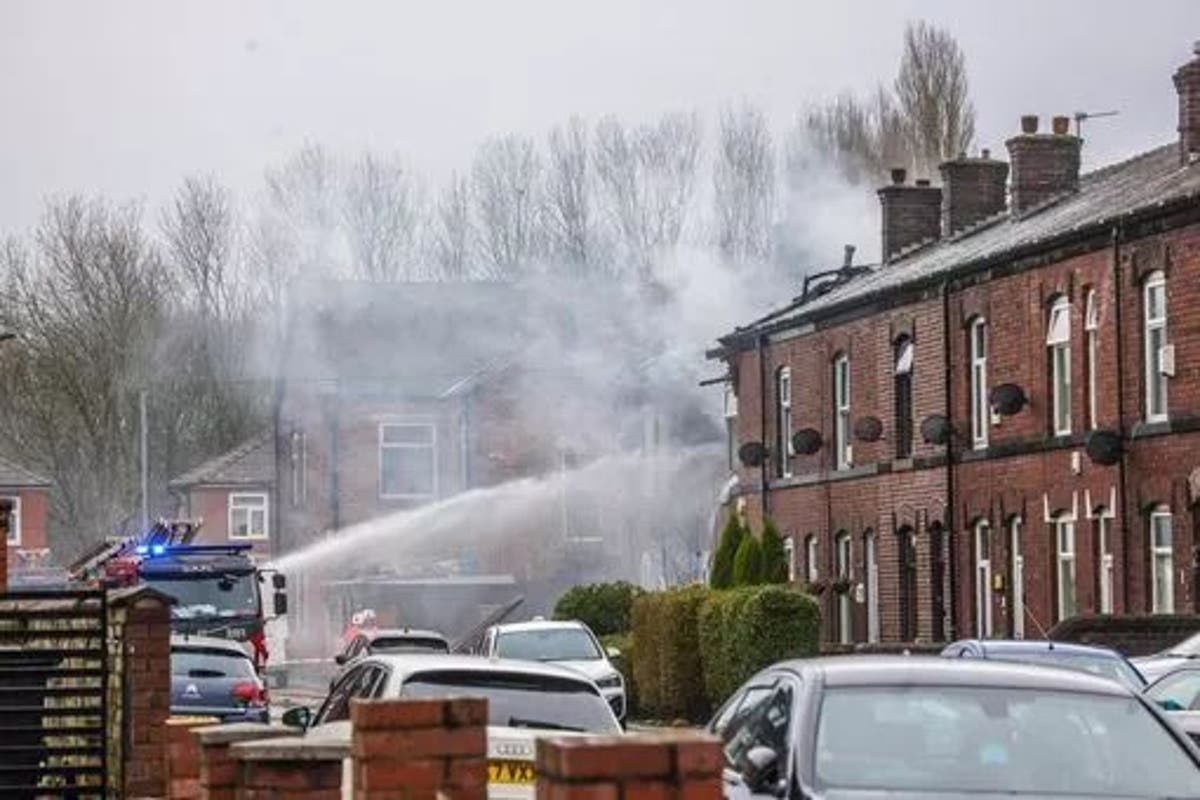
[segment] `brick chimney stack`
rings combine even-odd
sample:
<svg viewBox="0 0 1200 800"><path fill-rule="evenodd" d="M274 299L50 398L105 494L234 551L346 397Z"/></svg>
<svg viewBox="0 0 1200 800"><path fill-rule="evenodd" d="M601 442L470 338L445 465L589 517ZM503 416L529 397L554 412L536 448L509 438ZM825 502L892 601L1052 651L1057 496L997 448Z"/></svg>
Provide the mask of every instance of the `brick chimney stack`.
<svg viewBox="0 0 1200 800"><path fill-rule="evenodd" d="M983 149L979 158L970 158L964 155L941 164L939 168L942 176L941 237L949 237L1005 210L1006 206L1006 187L1009 169L1008 163L991 158L989 150Z"/></svg>
<svg viewBox="0 0 1200 800"><path fill-rule="evenodd" d="M1180 136L1179 142L1181 162L1187 164L1200 158L1200 40L1192 46L1196 57L1180 68L1173 76L1179 99L1178 129Z"/></svg>
<svg viewBox="0 0 1200 800"><path fill-rule="evenodd" d="M918 180L912 185L906 184L907 170L898 168L891 171L892 183L878 190L881 203L882 231L882 244L881 255L884 263L890 262L902 251L916 244L939 238L941 229L942 188L930 186L929 180Z"/></svg>
<svg viewBox="0 0 1200 800"><path fill-rule="evenodd" d="M1034 115L1022 116L1022 133L1006 142L1010 157L1012 174L1011 189L1011 206L1013 213L1019 215L1055 197L1078 190L1082 139L1069 133L1069 117L1054 116L1052 133L1038 134L1038 118Z"/></svg>

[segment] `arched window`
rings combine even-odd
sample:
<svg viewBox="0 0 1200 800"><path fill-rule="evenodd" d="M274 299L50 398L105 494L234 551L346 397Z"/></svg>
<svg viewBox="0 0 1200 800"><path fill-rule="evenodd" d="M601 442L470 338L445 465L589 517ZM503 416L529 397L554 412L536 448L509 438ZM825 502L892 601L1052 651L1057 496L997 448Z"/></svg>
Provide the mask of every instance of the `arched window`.
<svg viewBox="0 0 1200 800"><path fill-rule="evenodd" d="M908 459L912 453L913 427L913 384L914 346L912 340L906 336L901 336L895 344L894 387L895 431L896 459Z"/></svg>
<svg viewBox="0 0 1200 800"><path fill-rule="evenodd" d="M912 527L904 526L897 533L898 560L897 558L900 610L900 633L902 641L913 641L917 634L918 607L917 580L917 561L916 534Z"/></svg>
<svg viewBox="0 0 1200 800"><path fill-rule="evenodd" d="M1149 520L1152 575L1152 613L1174 613L1173 546L1172 515L1170 509L1165 506L1159 506L1150 513Z"/></svg>
<svg viewBox="0 0 1200 800"><path fill-rule="evenodd" d="M808 583L815 583L819 578L818 546L817 537L813 534L809 534L805 540L805 576Z"/></svg>
<svg viewBox="0 0 1200 800"><path fill-rule="evenodd" d="M839 470L850 468L852 461L852 454L850 440L851 418L850 395L850 371L848 358L844 353L834 358L833 367L834 431L834 448L835 468Z"/></svg>
<svg viewBox="0 0 1200 800"><path fill-rule="evenodd" d="M1057 618L1060 622L1077 614L1076 588L1075 531L1075 521L1073 516L1065 513L1059 513L1052 518L1051 526L1055 537L1056 555Z"/></svg>
<svg viewBox="0 0 1200 800"><path fill-rule="evenodd" d="M1167 324L1167 302L1165 276L1162 272L1154 272L1146 279L1143 288L1144 325L1145 399L1145 417L1148 422L1163 421L1168 418L1167 379L1173 365L1168 363Z"/></svg>
<svg viewBox="0 0 1200 800"><path fill-rule="evenodd" d="M1099 330L1099 312L1097 298L1095 290L1088 290L1085 301L1086 370L1087 388L1087 406L1088 428L1093 430L1098 427L1097 395L1099 344L1098 336Z"/></svg>
<svg viewBox="0 0 1200 800"><path fill-rule="evenodd" d="M1051 306L1047 330L1046 341L1050 365L1050 388L1052 419L1052 429L1055 435L1070 435L1072 428L1071 403L1070 301L1064 296L1059 296Z"/></svg>
<svg viewBox="0 0 1200 800"><path fill-rule="evenodd" d="M776 451L778 455L777 462L778 474L782 477L787 477L791 475L791 466L792 446L791 442L792 428L792 392L790 368L782 367L777 370L776 377L776 406L777 442Z"/></svg>
<svg viewBox="0 0 1200 800"><path fill-rule="evenodd" d="M836 579L840 582L848 582L851 577L851 542L849 534L843 531L838 533L835 538L835 559ZM842 591L837 594L837 620L839 643L848 644L852 641L852 599L849 591Z"/></svg>
<svg viewBox="0 0 1200 800"><path fill-rule="evenodd" d="M977 317L970 324L969 333L972 442L975 448L985 448L988 443L988 425L990 420L987 380L987 324L985 318Z"/></svg>
<svg viewBox="0 0 1200 800"><path fill-rule="evenodd" d="M878 558L876 550L876 539L873 531L867 531L863 537L863 544L864 580L866 584L867 622L867 641L872 642L878 642L880 638L878 567Z"/></svg>
<svg viewBox="0 0 1200 800"><path fill-rule="evenodd" d="M1024 569L1022 541L1023 522L1021 517L1017 516L1011 519L1009 523L1010 551L1011 564L1010 568L1011 574L1012 609L1011 630L1013 638L1020 639L1024 638L1024 618L1025 614L1024 591Z"/></svg>
<svg viewBox="0 0 1200 800"><path fill-rule="evenodd" d="M992 569L991 554L992 546L990 525L986 519L981 519L974 525L974 538L976 561L976 635L980 638L987 638L993 636L993 616Z"/></svg>

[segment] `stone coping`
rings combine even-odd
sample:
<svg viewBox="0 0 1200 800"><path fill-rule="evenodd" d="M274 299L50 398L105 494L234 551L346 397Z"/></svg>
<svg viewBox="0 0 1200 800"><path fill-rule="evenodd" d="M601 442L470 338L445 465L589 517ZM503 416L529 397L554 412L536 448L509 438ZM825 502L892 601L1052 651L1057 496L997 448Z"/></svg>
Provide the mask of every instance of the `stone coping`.
<svg viewBox="0 0 1200 800"><path fill-rule="evenodd" d="M235 723L221 724L198 728L194 732L202 745L218 745L257 740L287 737L296 737L296 728L273 724L246 722Z"/></svg>
<svg viewBox="0 0 1200 800"><path fill-rule="evenodd" d="M342 735L331 735L311 734L307 736L294 736L270 739L238 742L231 745L230 752L232 758L243 761L340 761L351 756L351 743L349 737Z"/></svg>

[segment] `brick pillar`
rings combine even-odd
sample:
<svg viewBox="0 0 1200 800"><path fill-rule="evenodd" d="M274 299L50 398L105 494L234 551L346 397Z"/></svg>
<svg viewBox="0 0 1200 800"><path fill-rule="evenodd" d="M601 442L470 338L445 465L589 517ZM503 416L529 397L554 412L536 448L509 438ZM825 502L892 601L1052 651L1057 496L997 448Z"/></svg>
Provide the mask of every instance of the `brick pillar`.
<svg viewBox="0 0 1200 800"><path fill-rule="evenodd" d="M219 724L220 720L212 717L174 717L167 720L165 763L165 778L167 785L167 799L172 800L198 800L199 791L200 743L193 733L194 729Z"/></svg>
<svg viewBox="0 0 1200 800"><path fill-rule="evenodd" d="M719 740L709 735L679 731L638 737L569 737L541 739L537 742L537 797L543 800L671 800L676 797L691 800L721 800L724 757Z"/></svg>
<svg viewBox="0 0 1200 800"><path fill-rule="evenodd" d="M278 738L295 737L296 730L288 727L258 723L234 723L222 725L190 729L199 749L199 763L198 767L200 800L236 800L237 764L231 756L230 747L234 743Z"/></svg>
<svg viewBox="0 0 1200 800"><path fill-rule="evenodd" d="M236 779L235 800L342 800L343 763L349 755L349 741L311 732L308 736L241 742L230 745L229 752L235 765Z"/></svg>
<svg viewBox="0 0 1200 800"><path fill-rule="evenodd" d="M165 797L167 792L165 773L166 729L170 700L170 607L174 599L145 585L110 592L108 597L110 653L108 741L111 786L121 788L123 797Z"/></svg>
<svg viewBox="0 0 1200 800"><path fill-rule="evenodd" d="M353 701L351 714L353 726L352 741L354 796L356 800L384 800L402 796L408 800L437 800L438 796L456 800L485 800L487 792L486 736L487 710L486 699L455 699Z"/></svg>

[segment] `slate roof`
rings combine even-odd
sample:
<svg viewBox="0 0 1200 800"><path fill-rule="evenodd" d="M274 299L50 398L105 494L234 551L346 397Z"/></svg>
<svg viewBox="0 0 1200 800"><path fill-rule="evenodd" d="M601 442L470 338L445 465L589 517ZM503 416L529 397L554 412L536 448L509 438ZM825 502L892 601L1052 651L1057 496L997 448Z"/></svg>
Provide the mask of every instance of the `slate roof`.
<svg viewBox="0 0 1200 800"><path fill-rule="evenodd" d="M889 263L875 267L804 303L796 301L732 333L721 341L735 340L744 335L798 323L875 299L893 291L968 271L1011 254L1050 246L1054 239L1108 226L1133 215L1176 204L1200 203L1200 163L1180 165L1178 145L1173 143L1081 176L1079 191L1064 195L1018 216L1006 211L948 239L917 245Z"/></svg>
<svg viewBox="0 0 1200 800"><path fill-rule="evenodd" d="M52 482L47 478L24 468L0 456L0 487L13 488L35 488L51 486Z"/></svg>
<svg viewBox="0 0 1200 800"><path fill-rule="evenodd" d="M243 443L237 447L203 463L170 481L169 487L181 489L201 485L224 486L260 486L274 484L276 471L274 437L268 432L264 432Z"/></svg>

